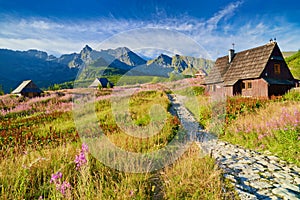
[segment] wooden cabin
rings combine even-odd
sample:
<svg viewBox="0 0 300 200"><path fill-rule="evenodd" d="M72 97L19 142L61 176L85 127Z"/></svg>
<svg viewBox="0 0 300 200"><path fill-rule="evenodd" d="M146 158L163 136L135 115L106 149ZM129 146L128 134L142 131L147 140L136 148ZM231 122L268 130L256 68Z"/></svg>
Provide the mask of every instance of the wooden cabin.
<svg viewBox="0 0 300 200"><path fill-rule="evenodd" d="M90 88L94 88L96 89L100 86L99 85L103 88L108 88L108 87L112 88L114 86L113 83L112 83L106 78L96 78L93 83L88 87Z"/></svg>
<svg viewBox="0 0 300 200"><path fill-rule="evenodd" d="M268 97L282 95L292 88L296 86L297 82L294 78L289 69L279 48L277 43L273 41L262 46L236 53L231 48L228 55L217 59L215 63L215 66L208 75L206 79L206 92L212 95L225 96L230 96L239 95L249 97Z"/></svg>
<svg viewBox="0 0 300 200"><path fill-rule="evenodd" d="M29 97L30 98L40 96L43 91L39 88L37 86L32 80L25 80L27 81L23 81L16 89L11 92L11 94L15 94L21 96Z"/></svg>

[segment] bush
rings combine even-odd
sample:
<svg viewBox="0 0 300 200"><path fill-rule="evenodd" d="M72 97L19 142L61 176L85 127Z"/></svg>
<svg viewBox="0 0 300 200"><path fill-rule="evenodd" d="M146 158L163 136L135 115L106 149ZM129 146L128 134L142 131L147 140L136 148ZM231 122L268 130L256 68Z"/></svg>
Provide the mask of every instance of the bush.
<svg viewBox="0 0 300 200"><path fill-rule="evenodd" d="M254 113L260 108L265 106L268 101L267 99L250 98L238 97L231 97L227 99L226 112L226 122L228 123L233 120L237 118L240 115L245 114Z"/></svg>
<svg viewBox="0 0 300 200"><path fill-rule="evenodd" d="M300 101L300 90L298 89L294 89L292 90L291 90L287 93L284 95L282 99L285 100Z"/></svg>

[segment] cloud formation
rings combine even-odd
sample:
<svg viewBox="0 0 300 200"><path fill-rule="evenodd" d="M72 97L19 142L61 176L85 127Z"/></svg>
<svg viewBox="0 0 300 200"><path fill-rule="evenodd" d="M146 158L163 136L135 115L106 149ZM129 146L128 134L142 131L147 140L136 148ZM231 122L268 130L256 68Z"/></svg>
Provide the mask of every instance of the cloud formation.
<svg viewBox="0 0 300 200"><path fill-rule="evenodd" d="M282 17L273 18L271 24L269 17L264 16L241 23L236 20L231 20L240 7L243 5L243 1L236 1L228 5L221 9L210 18L206 19L202 19L194 18L186 14L178 17L168 17L164 14L165 17L160 17L149 20L128 19L102 18L91 20L53 20L45 18L30 17L24 18L19 18L12 16L4 16L0 22L0 48L5 48L23 50L35 48L57 55L65 53L78 52L86 43L96 49L102 45L111 49L108 41L112 41L111 37L115 39L121 34L126 32L130 33L124 44L131 46L137 50L139 46L144 47L146 45L138 42L145 42L147 38L157 38L158 41L168 47L169 36L165 34L160 34L156 31L149 31L149 29L154 29L178 32L193 40L206 50L214 60L218 56L225 54L234 42L238 51L266 43L270 37L277 37L279 44L283 50L298 50L300 43L296 36L300 34L300 29L296 24L292 24L288 22ZM186 48L190 50L189 43L177 40L178 49ZM144 53L152 57L155 52L149 44L149 51L140 48L140 53ZM175 48L171 49L164 49L165 51L176 52ZM185 53L193 54L192 50ZM140 29L145 31L133 31ZM141 33L145 34L143 39ZM140 37L140 41L135 39Z"/></svg>

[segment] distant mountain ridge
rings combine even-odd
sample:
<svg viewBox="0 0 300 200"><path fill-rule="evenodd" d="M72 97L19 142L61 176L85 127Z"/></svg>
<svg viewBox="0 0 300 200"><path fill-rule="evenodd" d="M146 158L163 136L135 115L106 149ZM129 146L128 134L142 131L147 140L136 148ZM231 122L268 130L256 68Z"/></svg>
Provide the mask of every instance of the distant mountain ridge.
<svg viewBox="0 0 300 200"><path fill-rule="evenodd" d="M189 75L191 76L195 75L198 71L204 70L206 72L210 70L213 66L215 62L202 58L197 58L189 56L175 55L171 57L168 56L163 54L160 54L157 58L150 60L147 61L147 65L152 66L155 62L155 64L163 66L163 67L172 68L174 72L181 73L185 75Z"/></svg>
<svg viewBox="0 0 300 200"><path fill-rule="evenodd" d="M15 88L21 81L28 79L32 80L41 87L47 87L55 83L60 83L75 80L77 73L81 71L79 78L84 79L90 79L104 75L108 76L117 74L122 75L126 73L129 75L148 76L169 76L170 73L181 73L187 75L194 75L199 69L207 71L213 65L213 61L206 60L202 58L198 58L176 55L172 57L162 54L152 60L147 61L126 47L120 47L115 49L111 49L96 51L87 45L78 53L65 54L58 57L49 55L45 52L37 50L20 51L16 51L5 49L0 49L0 83L3 87L6 93Z"/></svg>

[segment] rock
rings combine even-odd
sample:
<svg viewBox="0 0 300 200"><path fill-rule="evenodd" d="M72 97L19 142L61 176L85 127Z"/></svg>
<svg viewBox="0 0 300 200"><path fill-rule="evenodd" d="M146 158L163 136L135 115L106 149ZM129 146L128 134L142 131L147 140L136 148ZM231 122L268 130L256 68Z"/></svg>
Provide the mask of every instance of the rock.
<svg viewBox="0 0 300 200"><path fill-rule="evenodd" d="M284 199L289 200L299 200L299 195L296 194L291 192L287 189L280 187L278 188L276 188L272 190L272 193L279 196Z"/></svg>
<svg viewBox="0 0 300 200"><path fill-rule="evenodd" d="M283 169L281 168L275 164L268 164L267 166L269 171L278 171Z"/></svg>
<svg viewBox="0 0 300 200"><path fill-rule="evenodd" d="M243 191L239 189L236 189L237 192L239 196L242 200L257 200L257 197L254 195Z"/></svg>
<svg viewBox="0 0 300 200"><path fill-rule="evenodd" d="M224 177L230 180L230 181L235 183L236 181L235 177L232 175L228 174L224 174Z"/></svg>
<svg viewBox="0 0 300 200"><path fill-rule="evenodd" d="M294 182L299 185L300 185L300 177L296 177L295 179L294 177Z"/></svg>
<svg viewBox="0 0 300 200"><path fill-rule="evenodd" d="M274 186L264 181L254 181L250 183L250 187L251 186L259 190L264 189L271 188Z"/></svg>
<svg viewBox="0 0 300 200"><path fill-rule="evenodd" d="M255 163L251 166L253 166L253 168L255 168L262 172L266 170L267 168L261 165L262 164Z"/></svg>
<svg viewBox="0 0 300 200"><path fill-rule="evenodd" d="M287 189L292 190L300 194L300 188L298 186L288 183L284 182L282 185L282 187Z"/></svg>
<svg viewBox="0 0 300 200"><path fill-rule="evenodd" d="M255 193L257 190L257 189L252 187L245 184L237 184L236 187L244 191L251 193Z"/></svg>
<svg viewBox="0 0 300 200"><path fill-rule="evenodd" d="M287 180L285 179L291 180L292 178L293 177L284 172L274 172L273 175L278 178L280 179Z"/></svg>

